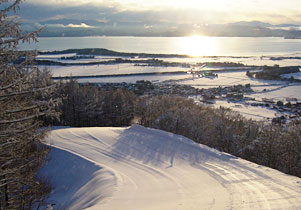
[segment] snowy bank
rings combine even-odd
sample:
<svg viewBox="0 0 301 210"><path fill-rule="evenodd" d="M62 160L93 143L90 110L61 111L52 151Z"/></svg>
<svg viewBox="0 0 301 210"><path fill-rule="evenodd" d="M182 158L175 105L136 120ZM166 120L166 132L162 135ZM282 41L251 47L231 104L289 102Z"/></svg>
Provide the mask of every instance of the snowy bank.
<svg viewBox="0 0 301 210"><path fill-rule="evenodd" d="M281 173L275 170L255 164L195 143L185 137L158 130L146 128L136 125L126 128L64 128L53 130L47 139L48 144L56 148L50 154L50 161L42 170L41 174L49 178L53 186L53 190L48 200L49 203L55 203L54 209L82 209L147 210L214 209L218 210L227 209L301 209L301 179Z"/></svg>

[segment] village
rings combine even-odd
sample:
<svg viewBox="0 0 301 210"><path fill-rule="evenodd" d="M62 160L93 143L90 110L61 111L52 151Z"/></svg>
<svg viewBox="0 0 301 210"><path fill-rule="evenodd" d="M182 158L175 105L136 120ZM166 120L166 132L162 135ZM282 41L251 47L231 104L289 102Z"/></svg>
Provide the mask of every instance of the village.
<svg viewBox="0 0 301 210"><path fill-rule="evenodd" d="M288 98L284 101L279 99L279 101L272 99L263 98L260 100L253 98L250 94L254 92L250 84L242 85L237 85L222 87L220 86L216 88L201 88L201 89L193 87L189 85L184 85L166 82L153 83L149 81L141 80L134 83L101 83L97 84L100 88L109 89L119 89L117 88L126 89L132 91L136 94L141 96L146 95L152 96L163 95L175 95L187 98L191 98L197 102L210 105L214 105L217 100L240 104L247 106L260 107L269 109L274 110L279 113L278 116L268 120L274 122L272 123L284 124L293 120L300 120L301 116L301 102L296 98Z"/></svg>

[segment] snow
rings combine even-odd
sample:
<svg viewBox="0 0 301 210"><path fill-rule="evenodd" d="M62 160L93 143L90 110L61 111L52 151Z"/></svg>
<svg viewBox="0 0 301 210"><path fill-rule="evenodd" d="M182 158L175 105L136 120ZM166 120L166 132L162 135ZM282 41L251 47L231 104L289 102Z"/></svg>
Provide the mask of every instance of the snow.
<svg viewBox="0 0 301 210"><path fill-rule="evenodd" d="M41 60L60 60L60 58L65 57L69 57L76 56L76 53L67 53L63 54L48 54L38 55L36 58L36 59Z"/></svg>
<svg viewBox="0 0 301 210"><path fill-rule="evenodd" d="M279 111L266 107L261 106L255 107L248 104L256 102L262 102L263 98L270 99L274 100L276 102L279 100L284 102L292 99L296 99L297 101L301 101L301 93L300 89L301 85L300 83L292 83L284 81L261 80L257 79L253 79L246 76L246 71L238 71L230 72L224 71L226 72L218 72L218 78L196 78L192 79L192 78L183 79L177 83L181 84L190 85L196 88L202 88L206 89L208 88L225 87L235 85L243 85L250 84L252 89L255 92L244 93L244 95L255 100L240 101L232 102L224 100L215 100L213 106L218 108L221 106L231 109L238 112L244 116L250 119L257 120L269 120L279 115Z"/></svg>
<svg viewBox="0 0 301 210"><path fill-rule="evenodd" d="M218 78L196 78L198 77L193 78L190 74L183 73L179 74L172 74L164 75L166 74L148 75L136 75L134 74L169 72L178 72L180 71L185 72L189 70L188 68L174 67L159 67L137 66L130 64L115 64L111 65L99 65L77 66L54 66L48 67L54 77L77 76L92 76L89 78L82 78L78 79L78 82L83 83L88 82L92 83L105 82L128 82L140 80L150 80L148 81L157 80L161 81L172 80L178 80L177 83L202 88L206 88L222 86L222 87L226 86L251 84L254 88L265 88L276 85L280 86L287 83L282 81L271 81L252 79L246 75L246 70L222 71L228 68L205 68L205 70L221 70L218 73ZM99 75L106 76L106 78L102 78L92 77ZM255 67L252 71L257 71ZM127 74L126 77L122 75ZM140 78L138 80L134 77ZM117 78L116 75L120 75Z"/></svg>
<svg viewBox="0 0 301 210"><path fill-rule="evenodd" d="M291 83L287 84L277 88L265 91L258 93L253 94L252 97L257 98L273 98L276 100L280 100L284 101L289 98L295 98L300 101L301 101L301 90L300 92L301 84L299 83Z"/></svg>
<svg viewBox="0 0 301 210"><path fill-rule="evenodd" d="M42 171L38 175L50 178L53 189L50 196L49 203L56 204L56 207L65 208L72 206L75 202L83 208L88 208L90 204L102 198L108 197L114 188L111 172L106 170L95 164L79 156L54 147L50 153L51 160L44 166ZM97 187L101 185L101 189Z"/></svg>
<svg viewBox="0 0 301 210"><path fill-rule="evenodd" d="M193 142L185 137L158 130L146 128L136 125L126 128L60 128L52 130L45 141L54 148L50 154L50 161L42 170L41 174L47 175L54 187L47 203L56 204L53 209L77 209L130 210L186 210L211 209L215 210L238 209L283 209L288 210L301 208L301 179L296 177L286 175L275 170L252 163Z"/></svg>
<svg viewBox="0 0 301 210"><path fill-rule="evenodd" d="M132 64L114 64L110 65L90 65L84 66L86 65L74 66L59 66L49 67L50 72L56 77L65 76L79 76L102 75L108 75L129 74L153 73L168 72L173 72L184 71L184 72L189 70L188 68L176 67L164 67L142 66L136 66Z"/></svg>
<svg viewBox="0 0 301 210"><path fill-rule="evenodd" d="M247 57L241 56L243 57L237 56L221 56L205 57L183 58L161 58L162 60L170 62L180 62L195 63L216 62L222 63L227 62L239 63L250 66L262 66L266 65L271 66L275 65L284 66L300 66L301 64L301 59L298 59L299 55L300 54L293 54L289 55L276 55L272 57L278 58L282 58L279 60L271 60L270 58L271 56L264 57L260 56L245 56ZM295 57L294 59L287 57Z"/></svg>
<svg viewBox="0 0 301 210"><path fill-rule="evenodd" d="M301 72L296 73L286 74L282 75L283 78L289 78L294 77L294 79L301 79Z"/></svg>
<svg viewBox="0 0 301 210"><path fill-rule="evenodd" d="M221 106L227 108L229 108L234 111L238 112L249 119L258 120L262 120L271 119L277 116L278 112L278 111L265 107L259 106L261 107L256 107L249 105L244 102L233 102L222 100L217 100L215 104L212 105L217 108L218 108Z"/></svg>
<svg viewBox="0 0 301 210"><path fill-rule="evenodd" d="M203 78L194 77L190 74L184 73L169 74L137 75L143 73L173 72L180 71L185 71L189 70L188 68L174 67L155 67L135 66L131 64L118 64L113 65L99 65L79 66L49 67L54 76L92 76L85 78L79 78L76 80L80 83L119 83L123 82L130 83L135 83L140 80L147 80L153 82L163 82L175 84L186 85L201 89L215 88L220 86L224 87L236 85L243 85L250 84L252 89L255 92L245 93L244 95L257 101L262 101L263 98L285 101L289 98L295 98L299 101L301 101L300 83L292 83L285 81L259 80L248 77L245 69L230 70L226 68L221 69L216 67L205 68L205 70L211 69L218 70L218 77L211 78L201 77ZM256 120L270 120L279 114L279 112L265 107L256 107L248 105L244 102L234 103L229 103L223 100L222 101L216 100L215 106L217 107L222 106L227 107L239 112L246 117ZM94 77L94 75L105 75L105 77ZM258 71L258 68L253 68L249 71Z"/></svg>
<svg viewBox="0 0 301 210"><path fill-rule="evenodd" d="M190 80L185 80L179 83L183 84L201 88L212 87L216 87L221 86L221 87L237 85L243 85L250 84L252 88L262 87L265 86L270 87L268 86L281 85L286 84L286 82L280 81L260 80L251 78L246 75L246 71L244 70L240 70L242 71L222 71L217 73L219 77L212 78L208 78L204 77L198 78L196 77L192 79L192 76ZM257 69L253 69L254 72Z"/></svg>
<svg viewBox="0 0 301 210"><path fill-rule="evenodd" d="M177 62L195 64L209 62L207 63L214 62L223 63L228 62L239 63L250 66L262 66L266 65L271 66L275 65L284 66L300 66L301 64L300 53L295 53L291 54L288 54L268 56L225 56L191 57L182 57L184 58L179 57L163 58L159 56L156 58L167 62ZM74 52L73 54L68 54L50 55L52 54L44 55L40 55L36 58L40 60L45 60L45 59L49 60L58 61L64 63L82 63L97 62L108 61L113 60L117 58L133 60L147 60L150 58L132 58L121 56L100 56L96 55L93 59L87 59L67 60L63 60L59 58L65 57L69 57L76 56Z"/></svg>
<svg viewBox="0 0 301 210"><path fill-rule="evenodd" d="M99 78L95 77L87 78L80 78L76 80L80 83L120 83L124 82L129 83L135 83L140 80L145 80L150 81L155 83L158 82L162 82L170 80L176 80L187 79L191 77L190 75L186 74L177 74L173 75L137 75L121 76L103 77Z"/></svg>

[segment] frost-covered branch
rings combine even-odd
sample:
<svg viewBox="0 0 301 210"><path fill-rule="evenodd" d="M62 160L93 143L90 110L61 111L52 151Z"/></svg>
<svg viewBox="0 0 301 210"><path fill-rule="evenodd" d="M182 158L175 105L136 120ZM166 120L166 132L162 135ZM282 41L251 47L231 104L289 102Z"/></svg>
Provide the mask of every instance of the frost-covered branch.
<svg viewBox="0 0 301 210"><path fill-rule="evenodd" d="M36 92L40 92L51 89L52 88L56 87L56 84L53 84L53 85L41 88L35 88L31 90L22 91L18 92L13 92L8 94L0 95L0 100L3 100L3 98L6 98L14 96L29 94L29 93L32 94Z"/></svg>
<svg viewBox="0 0 301 210"><path fill-rule="evenodd" d="M0 11L0 16L1 20L2 18L7 16L7 13L13 10L14 13L16 13L16 8L19 8L19 4L21 3L21 0L15 0L11 5L5 8ZM1 3L7 2L9 1L1 1L0 4L1 6Z"/></svg>
<svg viewBox="0 0 301 210"><path fill-rule="evenodd" d="M23 33L16 18L7 16L9 12L15 12L23 0L0 0L0 8L5 8L0 11L0 209L31 209L35 202L40 203L45 197L48 191L42 188L43 183L36 181L36 172L43 162L48 150L40 144L46 134L46 130L40 129L43 124L42 117L55 114L54 107L57 102L55 95L56 85L51 80L51 76L46 72L41 72L38 68L33 65L36 52L26 52L18 51L18 43L25 42L37 41L36 36L41 30L30 33Z"/></svg>

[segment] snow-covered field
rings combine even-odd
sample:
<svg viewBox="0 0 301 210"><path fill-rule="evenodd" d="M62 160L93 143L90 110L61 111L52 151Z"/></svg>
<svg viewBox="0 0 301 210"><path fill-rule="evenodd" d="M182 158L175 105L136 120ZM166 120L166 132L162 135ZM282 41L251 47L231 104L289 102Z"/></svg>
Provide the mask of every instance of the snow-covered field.
<svg viewBox="0 0 301 210"><path fill-rule="evenodd" d="M300 66L301 64L301 59L296 58L300 56L301 55L297 53L296 54L282 55L278 55L272 56L277 59L272 60L270 56L265 57L259 56L248 56L244 57L244 56L240 57L238 56L234 57L228 56L206 57L184 58L164 58L161 60L172 62L185 62L194 63L215 62L229 62L240 63L245 65L256 66L261 66L266 65L271 66L275 65L284 66ZM295 59L289 58L287 57L296 57ZM278 60L277 58L281 58L280 57L282 58Z"/></svg>
<svg viewBox="0 0 301 210"><path fill-rule="evenodd" d="M119 83L123 82L130 83L135 83L140 80L147 80L153 82L168 82L179 84L192 86L196 88L202 88L207 89L221 86L222 87L237 85L243 85L250 84L252 89L254 92L246 94L245 95L258 101L262 101L263 98L271 99L275 101L280 100L284 102L289 98L295 98L299 101L301 101L300 83L291 83L283 81L276 81L252 79L246 75L246 70L238 70L238 69L230 71L225 66L224 70L217 67L204 68L206 69L219 70L218 77L211 78L201 77L194 77L190 74L185 73L175 74L164 74L138 75L136 74L151 73L187 71L190 69L178 67L159 67L135 66L132 64L116 64L114 65L99 65L77 66L62 66L64 67L51 66L50 69L53 75L57 77L64 76L92 76L87 78L79 78L76 80L80 83ZM219 101L217 100L215 104L216 107L222 106L227 107L239 112L245 116L257 120L269 120L279 115L277 111L266 107L253 107L243 102L239 103L233 103L225 101ZM106 77L92 77L96 75L101 75ZM252 71L256 71L259 69L253 68Z"/></svg>
<svg viewBox="0 0 301 210"><path fill-rule="evenodd" d="M301 101L301 83L291 83L287 84L283 84L283 86L275 87L271 87L266 89L266 91L259 92L259 91L252 95L253 97L258 98L273 98L276 100L285 100L291 98L295 98L300 101Z"/></svg>
<svg viewBox="0 0 301 210"><path fill-rule="evenodd" d="M286 84L285 82L281 81L272 81L253 79L247 76L245 70L240 70L242 71L224 71L218 72L218 77L212 78L208 78L204 77L200 78L195 78L188 80L181 82L181 84L189 85L202 88L211 87L216 87L220 86L224 87L227 86L240 85L251 84L252 87L261 87L265 86L268 87L276 85L281 85Z"/></svg>
<svg viewBox="0 0 301 210"><path fill-rule="evenodd" d="M133 75L123 76L99 77L83 78L79 78L76 80L80 83L119 83L123 82L130 83L135 83L140 80L145 80L153 82L163 82L171 80L175 81L185 79L189 79L192 77L188 74L184 74L158 75L154 74L156 75Z"/></svg>
<svg viewBox="0 0 301 210"><path fill-rule="evenodd" d="M228 154L219 152L202 145L197 144L184 137L161 131L142 127L137 125L126 128L59 128L52 131L46 140L48 144L56 148L51 151L50 155L51 159L41 172L41 175L48 176L54 188L47 202L55 204L54 209L137 210L200 210L208 209L217 210L260 210L296 210L301 209L301 179L296 177L286 175L275 170L248 162Z"/></svg>
<svg viewBox="0 0 301 210"><path fill-rule="evenodd" d="M301 72L296 73L286 74L282 75L284 79L285 78L289 78L294 77L296 79L301 79Z"/></svg>
<svg viewBox="0 0 301 210"><path fill-rule="evenodd" d="M261 66L266 65L271 66L275 65L284 66L301 66L300 53L295 53L291 54L280 55L266 56L217 56L193 57L181 58L177 57L165 58L158 57L158 59L168 62L176 62L196 64L197 63L214 62L218 62L222 63L227 62L240 63L246 65L253 66ZM49 60L56 61L64 63L83 63L96 62L109 61L118 58L134 60L146 60L150 58L127 57L117 56L94 56L94 58L79 59L75 60L61 59L63 57L67 57L76 56L76 53L71 54L45 55L41 55L37 56L37 59L42 60Z"/></svg>
<svg viewBox="0 0 301 210"><path fill-rule="evenodd" d="M134 74L149 73L172 72L185 71L189 71L189 69L187 68L175 67L158 67L140 66L136 66L132 64L114 64L110 65L90 65L84 66L86 65L80 66L59 66L49 67L50 72L51 72L54 77L74 76L107 75Z"/></svg>
<svg viewBox="0 0 301 210"><path fill-rule="evenodd" d="M300 84L296 83L290 83L283 81L272 81L252 79L246 75L246 71L259 71L263 67L241 67L213 66L209 65L201 70L217 71L218 77L211 78L201 77L194 77L190 74L184 73L190 71L191 68L177 67L152 66L129 64L131 63L100 65L84 65L84 63L106 61L113 60L117 58L135 60L144 60L150 58L127 57L117 56L96 56L92 58L73 60L65 60L60 58L74 56L77 54L62 54L60 55L41 55L36 59L45 60L49 60L67 63L83 63L83 65L63 66L47 66L54 77L66 77L73 76L77 78L78 83L135 83L140 80L147 80L153 82L161 82L186 85L204 89L237 85L243 85L250 84L253 92L244 95L261 102L264 98L276 101L280 100L284 102L289 98L294 98L301 102L301 97ZM223 63L228 62L241 63L247 65L261 66L266 65L295 66L301 65L300 53L269 56L228 56L204 57L178 58L180 57L162 58L157 59L169 62L174 62L192 64L197 64L207 62L218 62ZM217 107L222 106L227 107L239 112L245 116L257 120L270 120L280 114L276 111L267 107L256 107L244 102L234 103L223 100L217 100L214 106ZM300 73L284 75L284 77L288 78L293 77L300 80ZM159 74L163 72L168 72L168 74Z"/></svg>
<svg viewBox="0 0 301 210"><path fill-rule="evenodd" d="M243 102L233 102L222 100L218 100L211 106L218 108L221 106L227 108L229 108L234 111L238 112L249 119L258 120L270 120L278 116L279 113L275 110L265 107L259 106L261 107L255 107L247 104Z"/></svg>
<svg viewBox="0 0 301 210"><path fill-rule="evenodd" d="M253 98L258 102L262 102L264 98L272 100L276 102L279 101L287 102L294 97L297 101L301 101L301 90L300 92L301 84L299 83L291 83L283 81L276 81L264 80L252 79L247 76L245 71L235 71L233 72L222 72L218 73L218 78L195 78L193 79L189 78L181 80L177 83L181 84L190 85L197 88L203 88L224 87L236 85L243 85L250 84L252 89L255 92L245 93L246 97ZM279 113L278 111L267 107L261 106L255 107L248 104L244 101L240 101L234 102L223 100L216 100L214 104L217 108L221 106L226 107L238 112L244 116L256 120L269 120L275 117L278 117ZM250 100L249 103L253 103Z"/></svg>

